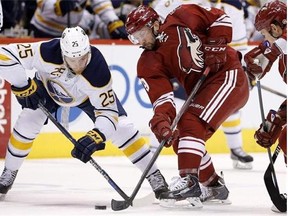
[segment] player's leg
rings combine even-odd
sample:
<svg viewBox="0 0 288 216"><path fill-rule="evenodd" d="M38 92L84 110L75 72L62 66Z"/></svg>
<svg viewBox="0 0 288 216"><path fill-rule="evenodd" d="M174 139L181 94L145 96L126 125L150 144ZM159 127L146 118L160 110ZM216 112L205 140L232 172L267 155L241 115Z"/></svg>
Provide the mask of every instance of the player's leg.
<svg viewBox="0 0 288 216"><path fill-rule="evenodd" d="M201 190L199 182L199 172L201 161L206 151L205 147L206 127L207 127L206 123L197 116L192 113L188 111L183 114L178 124L177 128L179 132L179 142L173 144L173 148L175 152L178 156L178 166L179 176L173 178L171 182L169 188L171 190L160 195L160 205L167 207L175 207L180 206L184 208L199 208L203 206L200 200ZM211 172L214 173L214 170Z"/></svg>
<svg viewBox="0 0 288 216"><path fill-rule="evenodd" d="M233 162L233 167L237 169L252 169L252 167L253 157L247 154L243 149L243 143L241 126L240 117L240 111L237 111L227 118L223 124L222 122L222 128L224 133L226 137L227 143L230 150L230 156Z"/></svg>
<svg viewBox="0 0 288 216"><path fill-rule="evenodd" d="M127 114L117 97L116 96L118 110L119 114L119 119L116 131L111 138L112 144L116 145L128 158L133 164L143 172L152 158L152 154L149 148L147 141L141 136L139 131L135 128L134 124L127 116ZM163 176L155 163L151 168L147 175L147 179L149 182L155 194L155 197L158 198L161 193L168 190L167 184ZM80 108L95 122L94 108L88 100L82 104L78 106Z"/></svg>
<svg viewBox="0 0 288 216"><path fill-rule="evenodd" d="M200 198L202 202L208 203L212 202L213 203L222 203L229 204L231 203L228 198L229 194L229 190L227 188L225 184L223 173L221 171L221 175L217 175L214 168L211 158L207 151L206 151L203 157L202 158L200 166L199 178L201 189L202 194L201 194Z"/></svg>
<svg viewBox="0 0 288 216"><path fill-rule="evenodd" d="M33 144L34 140L40 132L43 125L47 118L45 114L39 109L35 110L29 109L23 109L18 118L15 124L8 143L5 160L5 166L2 174L0 178L0 194L6 194L11 188L14 182L19 169L30 152Z"/></svg>
<svg viewBox="0 0 288 216"><path fill-rule="evenodd" d="M118 147L128 158L133 164L143 172L152 158L153 155L150 151L149 146L146 140L135 127L133 123L124 115L119 118L117 129L112 139L112 143ZM161 193L168 190L168 186L163 176L155 163L151 168L146 177L150 184L155 194L155 197L158 198Z"/></svg>

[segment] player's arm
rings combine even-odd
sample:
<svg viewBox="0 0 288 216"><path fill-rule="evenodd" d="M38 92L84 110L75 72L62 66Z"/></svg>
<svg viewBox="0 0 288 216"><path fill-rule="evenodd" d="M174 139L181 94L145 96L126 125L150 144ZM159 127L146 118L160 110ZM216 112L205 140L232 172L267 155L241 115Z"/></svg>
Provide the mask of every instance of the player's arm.
<svg viewBox="0 0 288 216"><path fill-rule="evenodd" d="M119 19L114 10L111 0L92 0L91 5L92 8L94 13L100 16L101 20L106 24L110 35L112 39L117 39L121 38L123 39L127 39L127 34L125 29L124 22Z"/></svg>
<svg viewBox="0 0 288 216"><path fill-rule="evenodd" d="M207 36L207 39L202 40L203 44L204 59L205 67L209 66L211 71L212 72L216 72L226 63L227 57L226 53L227 51L227 44L231 42L232 38L232 23L230 18L225 12L221 10L216 8L212 8L202 7L195 5L186 8L187 12L179 14L179 17L187 22L188 25L192 32L201 32ZM189 19L187 14L191 15Z"/></svg>
<svg viewBox="0 0 288 216"><path fill-rule="evenodd" d="M175 117L176 113L173 90L173 87L171 83L169 78L164 75L159 71L164 70L159 66L153 65L153 61L144 61L144 65L140 58L137 66L138 76L149 97L150 100L153 107L154 114L152 118L149 123L150 128L155 135L159 142L169 139L173 134L171 129L171 125ZM165 144L168 146L170 144Z"/></svg>
<svg viewBox="0 0 288 216"><path fill-rule="evenodd" d="M86 94L94 108L94 115L91 119L95 119L94 124L94 128L87 132L87 134L78 140L78 144L72 151L72 155L80 160L85 163L90 160L91 156L95 151L102 150L105 148L105 143L108 138L109 140L116 130L117 125L118 121L118 112L117 107L116 100L112 86L112 77L106 62L104 58L101 53L97 50L93 48L92 51L92 58L88 66L82 74L81 79L81 86L78 87L85 94Z"/></svg>
<svg viewBox="0 0 288 216"><path fill-rule="evenodd" d="M281 105L277 111L273 110L270 110L265 120L264 125L262 123L259 128L255 133L254 136L256 140L257 143L261 146L265 148L271 147L276 141L278 139L281 132L283 128L283 126L287 124L287 100L285 100Z"/></svg>
<svg viewBox="0 0 288 216"><path fill-rule="evenodd" d="M31 79L27 77L26 73L26 69L32 69L34 65L34 57L37 55L34 50L36 50L39 44L31 43L25 43L21 44L12 44L2 47L0 55L0 66L1 70L0 75L2 77L11 84L11 88L19 103L23 108L37 109L39 101L42 101L46 92L43 86L39 86L40 83L35 79Z"/></svg>
<svg viewBox="0 0 288 216"><path fill-rule="evenodd" d="M267 72L269 72L273 64L279 56L286 52L286 50L287 44L286 46L287 41L282 38L278 39L273 43L271 45L268 41L264 41L254 48L247 53L245 54L244 59L246 64L247 70L248 75L253 78L255 79L256 78L261 79L265 76Z"/></svg>

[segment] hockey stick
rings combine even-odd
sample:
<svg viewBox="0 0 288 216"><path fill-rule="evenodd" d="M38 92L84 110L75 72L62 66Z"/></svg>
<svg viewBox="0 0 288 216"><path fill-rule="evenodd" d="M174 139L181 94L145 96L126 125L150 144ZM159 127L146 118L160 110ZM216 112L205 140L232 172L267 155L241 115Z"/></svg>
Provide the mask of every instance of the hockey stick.
<svg viewBox="0 0 288 216"><path fill-rule="evenodd" d="M273 160L271 154L271 150L269 146L267 149L268 155L270 162L269 167L270 167L272 180L274 183L273 187L274 187L275 190L274 190L280 197L279 190L279 189L276 176L274 167L273 162ZM264 131L267 131L267 126L265 122L264 110L263 105L262 95L261 88L261 84L259 80L258 79L256 85L257 83L258 94L260 110L262 123Z"/></svg>
<svg viewBox="0 0 288 216"><path fill-rule="evenodd" d="M275 206L280 212L286 212L287 210L287 198L283 196L283 195L279 193L279 189L274 185L272 175L272 171L273 167L269 164L266 170L264 175L264 179L265 185L272 202ZM278 144L272 157L272 160L273 164L274 164L279 153L281 148L280 148L279 144Z"/></svg>
<svg viewBox="0 0 288 216"><path fill-rule="evenodd" d="M288 98L286 97L288 96L278 91L266 86L262 85L261 86L262 89L274 94L284 98Z"/></svg>
<svg viewBox="0 0 288 216"><path fill-rule="evenodd" d="M153 156L143 173L139 181L134 190L129 198L122 201L119 201L112 199L111 204L112 210L117 211L126 209L131 205L132 207L132 203L138 192L142 184L145 179L147 174L157 159L164 145L168 140L162 140L155 152ZM190 105L194 98L198 90L208 75L210 71L210 67L207 67L198 81L195 85L191 92L189 96L181 108L179 112L176 116L171 126L172 131L174 131L179 121L183 114L187 109Z"/></svg>
<svg viewBox="0 0 288 216"><path fill-rule="evenodd" d="M129 198L122 190L101 167L96 162L92 157L89 161L92 165L108 182L119 194L123 199L128 200ZM45 107L40 101L38 105L38 106L44 113L54 124L71 142L75 147L77 144L77 142L67 130L57 121L54 117Z"/></svg>

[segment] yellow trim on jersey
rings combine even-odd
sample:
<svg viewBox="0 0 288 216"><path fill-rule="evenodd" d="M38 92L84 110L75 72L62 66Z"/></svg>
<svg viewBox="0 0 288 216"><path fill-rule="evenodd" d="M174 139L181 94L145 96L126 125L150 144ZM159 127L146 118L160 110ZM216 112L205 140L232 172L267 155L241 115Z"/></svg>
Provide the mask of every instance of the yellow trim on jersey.
<svg viewBox="0 0 288 216"><path fill-rule="evenodd" d="M136 152L144 146L146 142L144 138L142 137L140 138L130 145L130 146L123 150L123 153L128 157L135 153Z"/></svg>
<svg viewBox="0 0 288 216"><path fill-rule="evenodd" d="M7 56L3 54L0 54L0 60L5 61L11 60L12 59Z"/></svg>
<svg viewBox="0 0 288 216"><path fill-rule="evenodd" d="M248 42L236 43L232 43L234 42L227 44L232 47L246 46L248 46Z"/></svg>
<svg viewBox="0 0 288 216"><path fill-rule="evenodd" d="M27 150L31 149L32 145L33 145L33 141L28 143L24 143L17 140L13 135L14 134L11 134L10 141L11 145L18 150Z"/></svg>
<svg viewBox="0 0 288 216"><path fill-rule="evenodd" d="M59 29L57 30L62 31L66 28L64 26L58 25L55 23L45 20L38 11L36 11L35 16L38 21L38 22L43 23L44 23L48 26L52 28Z"/></svg>
<svg viewBox="0 0 288 216"><path fill-rule="evenodd" d="M117 20L119 21L115 21L108 25L108 29L109 33L113 32L114 31L119 27L124 26L124 24L122 20Z"/></svg>
<svg viewBox="0 0 288 216"><path fill-rule="evenodd" d="M237 120L229 121L224 121L226 122L222 123L222 126L228 128L228 127L232 127L239 126L241 122L240 119L235 119Z"/></svg>
<svg viewBox="0 0 288 216"><path fill-rule="evenodd" d="M58 16L62 16L63 15L62 12L60 5L60 0L57 0L54 5L54 10L56 15Z"/></svg>
<svg viewBox="0 0 288 216"><path fill-rule="evenodd" d="M104 10L104 9L111 8L113 11L113 7L111 3L108 3L104 4L100 7L94 10L94 13L97 14Z"/></svg>

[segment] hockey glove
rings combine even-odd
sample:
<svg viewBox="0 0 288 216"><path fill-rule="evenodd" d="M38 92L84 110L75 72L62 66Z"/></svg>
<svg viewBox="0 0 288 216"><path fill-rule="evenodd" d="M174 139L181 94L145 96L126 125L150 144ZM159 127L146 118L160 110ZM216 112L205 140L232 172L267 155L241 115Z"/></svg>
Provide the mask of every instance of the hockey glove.
<svg viewBox="0 0 288 216"><path fill-rule="evenodd" d="M72 156L80 160L85 163L86 163L91 159L91 155L96 151L102 150L105 149L105 143L104 143L106 139L103 133L102 133L97 129L95 128L89 131L88 131L86 135L80 138L77 142L71 153Z"/></svg>
<svg viewBox="0 0 288 216"><path fill-rule="evenodd" d="M168 141L172 136L173 134L171 128L171 122L170 118L166 115L161 113L157 114L156 112L151 120L150 119L149 125L152 131L155 135L159 142L161 142L164 140ZM166 142L165 146L167 147L172 146L168 143Z"/></svg>
<svg viewBox="0 0 288 216"><path fill-rule="evenodd" d="M268 41L264 41L256 47L252 49L252 50L245 54L244 59L247 69L246 71L249 77L253 79L257 78L260 79L265 76L266 73L269 72L274 62L278 57L281 53L281 52L274 43L271 48L270 45Z"/></svg>
<svg viewBox="0 0 288 216"><path fill-rule="evenodd" d="M207 44L204 44L204 52L205 58L204 62L206 67L210 67L211 72L216 72L226 63L227 55L226 57L226 52L227 46L225 42L225 39L209 39Z"/></svg>
<svg viewBox="0 0 288 216"><path fill-rule="evenodd" d="M178 146L179 140L179 130L177 129L173 132L172 137L172 138L168 140L165 144L165 148L166 146L167 148L171 146Z"/></svg>
<svg viewBox="0 0 288 216"><path fill-rule="evenodd" d="M71 11L72 11L76 8L77 2L76 0L57 0L55 4L54 5L54 10L56 15L59 16L64 16Z"/></svg>
<svg viewBox="0 0 288 216"><path fill-rule="evenodd" d="M259 129L255 132L254 137L259 145L265 148L271 147L276 141L278 138L282 130L282 128L286 123L282 117L278 114L281 114L273 110L270 110L265 120L265 125L263 128L263 124L261 124Z"/></svg>
<svg viewBox="0 0 288 216"><path fill-rule="evenodd" d="M50 97L41 81L36 80L36 78L32 80L29 77L28 82L26 86L19 88L12 85L11 88L12 91L16 97L19 103L21 104L22 108L29 108L35 110L38 108L38 103L40 102L44 105L46 101L46 99L50 98Z"/></svg>
<svg viewBox="0 0 288 216"><path fill-rule="evenodd" d="M108 30L110 35L112 39L118 39L122 38L123 39L127 39L128 37L128 35L125 28L123 21L119 20L115 20L117 21L110 22L108 25Z"/></svg>

